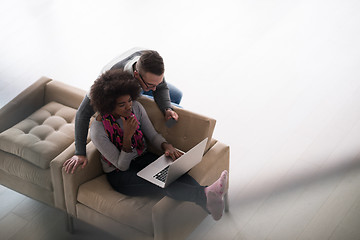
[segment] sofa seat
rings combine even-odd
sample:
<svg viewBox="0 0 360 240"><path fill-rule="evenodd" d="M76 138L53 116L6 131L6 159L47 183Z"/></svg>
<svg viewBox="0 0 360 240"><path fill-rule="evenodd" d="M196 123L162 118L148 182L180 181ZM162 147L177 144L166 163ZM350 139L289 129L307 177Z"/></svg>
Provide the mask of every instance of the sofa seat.
<svg viewBox="0 0 360 240"><path fill-rule="evenodd" d="M68 147L74 140L74 120L76 112L76 109L54 102L50 102L11 128L5 131L0 134L0 140L2 143L0 146L1 151L9 153L22 159L42 169L49 169L51 160L53 159ZM25 171L29 171L26 167Z"/></svg>
<svg viewBox="0 0 360 240"><path fill-rule="evenodd" d="M88 208L92 209L114 220L119 223L138 230L145 233L147 235L154 236L154 228L152 218L152 208L162 197L160 196L154 197L136 197L136 198L124 195L113 190L111 186L108 182L105 174L83 184L79 187L77 200L78 200L77 205L84 205ZM82 216L81 210L85 209L78 206L77 209L77 214Z"/></svg>

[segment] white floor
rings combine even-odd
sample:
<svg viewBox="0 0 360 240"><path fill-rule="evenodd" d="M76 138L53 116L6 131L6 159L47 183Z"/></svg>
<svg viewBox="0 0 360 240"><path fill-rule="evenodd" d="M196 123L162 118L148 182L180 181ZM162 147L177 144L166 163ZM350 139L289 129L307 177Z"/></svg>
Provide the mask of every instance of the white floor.
<svg viewBox="0 0 360 240"><path fill-rule="evenodd" d="M214 222L209 216L188 239L285 239L330 239L353 240L360 239L360 17L360 2L356 0L320 0L288 1L283 0L207 1L151 1L139 0L125 1L16 0L0 1L0 107L42 75L68 83L79 88L88 89L104 65L115 56L135 46L145 47L158 50L165 60L167 81L179 87L184 93L182 104L184 108L218 119L214 137L231 146L230 191L230 211L220 222ZM15 209L0 208L0 235L13 219L24 216ZM1 203L11 201L11 190L0 190ZM16 239L17 234L10 234L9 238Z"/></svg>

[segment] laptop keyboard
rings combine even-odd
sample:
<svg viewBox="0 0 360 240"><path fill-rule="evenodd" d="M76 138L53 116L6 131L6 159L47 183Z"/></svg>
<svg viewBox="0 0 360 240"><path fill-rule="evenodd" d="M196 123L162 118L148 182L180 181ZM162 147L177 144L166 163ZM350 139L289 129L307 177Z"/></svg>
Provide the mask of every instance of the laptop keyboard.
<svg viewBox="0 0 360 240"><path fill-rule="evenodd" d="M168 166L162 170L158 173L153 176L155 178L163 182L165 182L168 172L169 166Z"/></svg>

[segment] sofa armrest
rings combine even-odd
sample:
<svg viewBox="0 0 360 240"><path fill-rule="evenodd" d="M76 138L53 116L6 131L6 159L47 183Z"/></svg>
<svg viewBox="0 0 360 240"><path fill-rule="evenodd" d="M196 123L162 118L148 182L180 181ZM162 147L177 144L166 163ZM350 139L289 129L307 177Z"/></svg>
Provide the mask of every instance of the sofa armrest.
<svg viewBox="0 0 360 240"><path fill-rule="evenodd" d="M73 156L75 151L75 143L73 143L66 149L60 154L50 162L50 167L51 175L54 191L54 196L55 206L60 209L66 211L66 208L64 192L64 186L62 174L63 168L63 164L65 161Z"/></svg>
<svg viewBox="0 0 360 240"><path fill-rule="evenodd" d="M159 240L166 239L185 239L200 223L207 215L207 214L202 208L197 206L193 203L176 201L168 197L164 197L152 208L152 216L154 227L154 231L155 239ZM214 146L205 154L201 162L192 169L189 173L192 176L202 185L210 185L218 178L223 170L229 170L229 146L226 145L220 142L216 142Z"/></svg>
<svg viewBox="0 0 360 240"><path fill-rule="evenodd" d="M87 154L88 162L85 168L78 167L74 174L69 173L65 172L64 167L62 170L62 174L64 185L64 191L66 208L68 213L76 217L76 207L78 191L80 185L90 180L95 178L103 173L102 167L100 161L100 154L91 141L87 146Z"/></svg>
<svg viewBox="0 0 360 240"><path fill-rule="evenodd" d="M12 100L0 109L0 119L3 119L0 122L0 133L7 129L11 127L19 122L24 119L36 110L43 106L44 102L45 85L52 80L46 77L42 77L23 91Z"/></svg>
<svg viewBox="0 0 360 240"><path fill-rule="evenodd" d="M189 174L201 184L206 186L210 185L218 179L220 175L223 170L228 170L230 175L229 168L230 162L230 147L227 145L219 141L217 141L209 150L203 157L202 161L189 171Z"/></svg>

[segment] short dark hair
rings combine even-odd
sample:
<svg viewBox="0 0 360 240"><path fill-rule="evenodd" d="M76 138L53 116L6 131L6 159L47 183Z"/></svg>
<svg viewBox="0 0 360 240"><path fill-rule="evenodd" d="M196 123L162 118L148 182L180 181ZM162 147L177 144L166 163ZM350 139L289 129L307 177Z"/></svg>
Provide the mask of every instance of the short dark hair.
<svg viewBox="0 0 360 240"><path fill-rule="evenodd" d="M102 114L109 114L115 109L116 105L116 101L118 97L129 94L134 101L139 97L141 88L137 80L133 76L133 75L124 71L120 69L114 69L107 71L101 75L96 79L91 87L90 92L90 102L93 107Z"/></svg>
<svg viewBox="0 0 360 240"><path fill-rule="evenodd" d="M138 60L140 64L140 69L138 69L145 72L149 72L160 76L161 75L164 73L164 64L163 59L159 54L157 51L151 50L147 50L143 52L139 60Z"/></svg>

